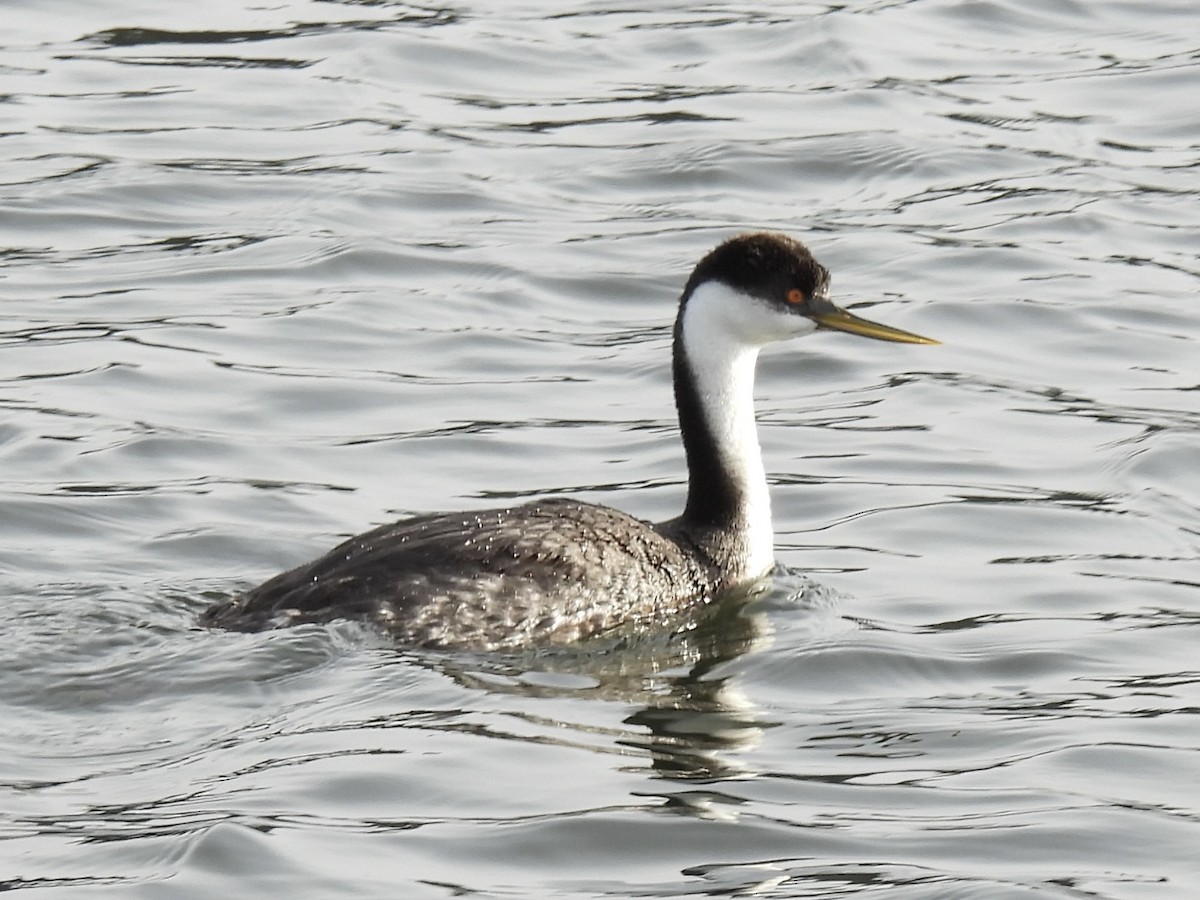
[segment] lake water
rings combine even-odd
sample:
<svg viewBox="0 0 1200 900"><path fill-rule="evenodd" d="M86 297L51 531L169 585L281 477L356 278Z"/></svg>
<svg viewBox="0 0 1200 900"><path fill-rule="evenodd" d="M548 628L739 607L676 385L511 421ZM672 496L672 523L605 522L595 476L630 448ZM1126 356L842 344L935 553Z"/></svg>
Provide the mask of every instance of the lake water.
<svg viewBox="0 0 1200 900"><path fill-rule="evenodd" d="M1193 4L1142 0L792 3L461 3L439 8L376 0L175 3L12 0L4 5L0 93L0 887L39 897L670 898L690 897L1191 898L1200 887L1200 227L1200 36ZM343 536L401 515L567 493L657 519L679 511L684 485L667 365L673 307L692 264L718 241L750 228L780 229L803 239L834 273L834 299L944 345L889 345L826 333L765 353L757 393L781 567L772 589L745 605L727 604L690 630L514 657L413 652L348 622L248 635L199 630L203 607L324 550Z"/></svg>

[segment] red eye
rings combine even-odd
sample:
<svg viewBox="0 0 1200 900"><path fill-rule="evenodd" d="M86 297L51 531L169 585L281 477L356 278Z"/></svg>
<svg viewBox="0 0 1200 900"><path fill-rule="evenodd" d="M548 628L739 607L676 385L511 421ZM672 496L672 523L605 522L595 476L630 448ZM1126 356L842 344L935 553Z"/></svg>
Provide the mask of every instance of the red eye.
<svg viewBox="0 0 1200 900"><path fill-rule="evenodd" d="M786 298L788 303L795 305L804 303L806 299L805 295L798 289L791 289L788 293Z"/></svg>

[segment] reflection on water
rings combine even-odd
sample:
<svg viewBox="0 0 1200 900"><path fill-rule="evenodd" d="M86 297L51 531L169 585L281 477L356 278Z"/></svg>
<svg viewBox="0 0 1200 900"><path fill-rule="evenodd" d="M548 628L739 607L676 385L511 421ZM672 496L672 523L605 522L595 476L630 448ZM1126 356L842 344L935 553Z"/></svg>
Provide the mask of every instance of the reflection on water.
<svg viewBox="0 0 1200 900"><path fill-rule="evenodd" d="M703 780L735 776L743 767L738 754L754 747L765 723L758 721L756 708L721 667L747 653L761 651L770 645L770 625L762 606L769 600L759 595L768 590L775 603L802 608L815 585L780 569L773 583L685 614L666 627L642 627L573 647L557 647L525 655L490 655L464 661L462 654L439 656L405 654L411 664L430 666L466 687L504 694L618 702L635 710L622 719L623 727L602 730L611 743L606 750L647 759L655 772L666 779ZM576 724L537 717L539 725L561 733L554 741L572 745ZM492 737L521 737L486 731Z"/></svg>

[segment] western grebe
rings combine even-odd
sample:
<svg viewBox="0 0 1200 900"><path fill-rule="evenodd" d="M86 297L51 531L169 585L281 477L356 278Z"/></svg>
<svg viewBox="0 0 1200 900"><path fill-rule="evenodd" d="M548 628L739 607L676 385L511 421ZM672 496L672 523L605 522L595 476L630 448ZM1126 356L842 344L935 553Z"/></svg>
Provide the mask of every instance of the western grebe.
<svg viewBox="0 0 1200 900"><path fill-rule="evenodd" d="M206 624L239 630L256 630L345 618L373 621L405 644L490 650L581 639L631 621L660 620L765 576L774 566L770 499L753 417L753 382L758 353L764 345L825 328L888 341L934 345L936 341L862 319L835 306L828 297L829 274L800 242L778 233L741 234L717 247L699 262L684 287L674 327L673 372L676 404L688 468L687 502L680 517L653 524L608 507L564 499L542 500L507 508L420 516L381 526L344 542L320 558L275 577L235 599L212 606L201 617Z"/></svg>

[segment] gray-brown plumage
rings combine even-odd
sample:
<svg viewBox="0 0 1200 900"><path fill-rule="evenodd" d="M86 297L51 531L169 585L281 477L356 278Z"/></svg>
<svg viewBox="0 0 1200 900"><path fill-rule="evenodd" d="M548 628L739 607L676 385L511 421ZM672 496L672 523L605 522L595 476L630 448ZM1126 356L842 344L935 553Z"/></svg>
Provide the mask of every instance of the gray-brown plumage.
<svg viewBox="0 0 1200 900"><path fill-rule="evenodd" d="M505 509L422 516L386 525L348 540L319 559L275 577L232 602L209 609L204 623L241 630L255 630L329 619L333 609L338 617L369 620L383 627L402 643L429 646L459 646L485 650L520 646L552 639L559 642L585 638L630 621L664 618L731 587L723 573L732 569L723 535L681 536L671 523L655 526L608 507L557 498Z"/></svg>

